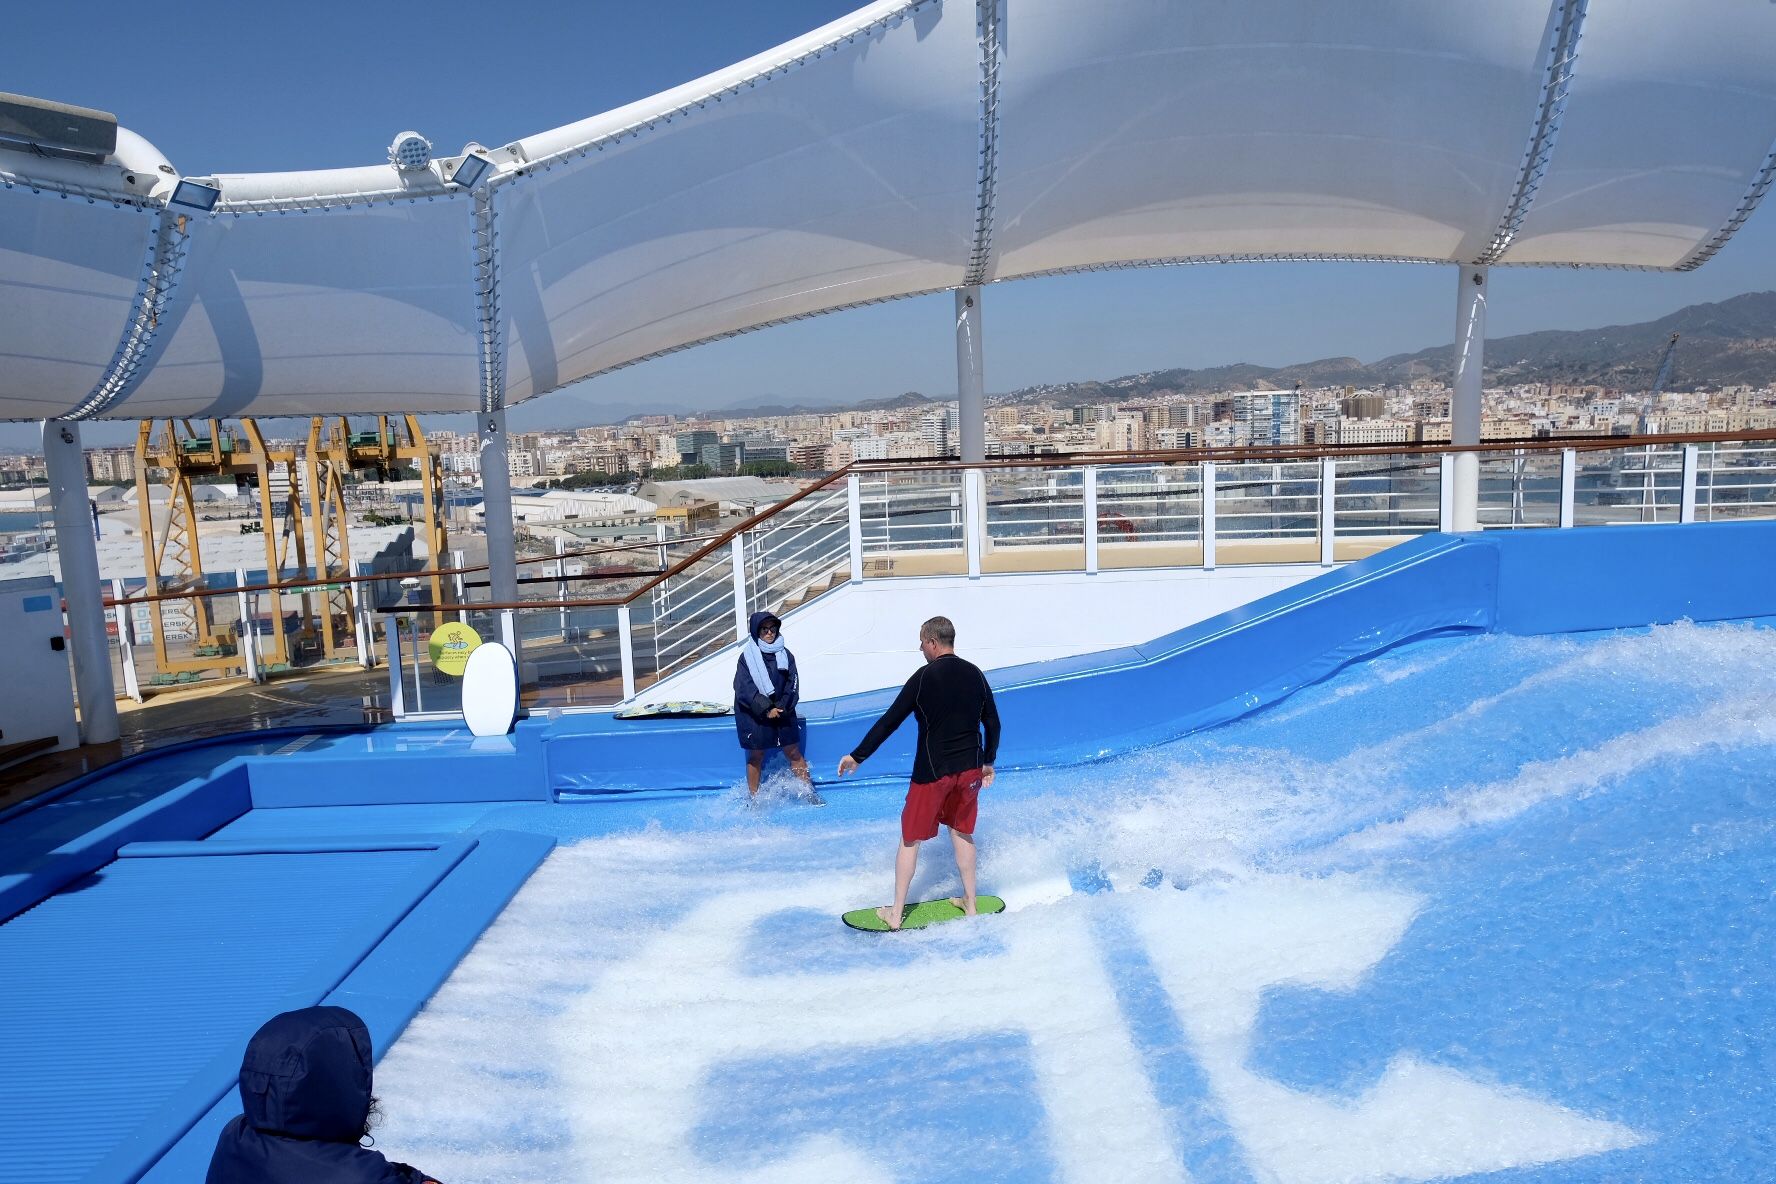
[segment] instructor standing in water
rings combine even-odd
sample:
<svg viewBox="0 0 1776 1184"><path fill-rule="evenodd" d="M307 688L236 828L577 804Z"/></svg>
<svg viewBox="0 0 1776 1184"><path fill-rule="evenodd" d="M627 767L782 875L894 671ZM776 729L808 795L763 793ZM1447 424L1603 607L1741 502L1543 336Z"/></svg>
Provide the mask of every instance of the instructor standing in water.
<svg viewBox="0 0 1776 1184"><path fill-rule="evenodd" d="M980 790L992 785L1001 726L990 687L981 669L954 654L955 628L949 619L939 616L926 621L920 628L919 646L926 663L908 679L896 699L851 753L840 760L838 775L853 773L911 714L917 719L918 735L912 777L901 819L901 844L897 853L894 903L876 911L892 931L900 928L921 842L936 836L940 823L949 827L964 895L950 900L969 915L976 914L976 853L973 838Z"/></svg>
<svg viewBox="0 0 1776 1184"><path fill-rule="evenodd" d="M780 619L770 612L754 612L749 620L749 640L742 645L734 680L736 725L740 745L745 751L749 800L756 803L768 751L781 748L804 787L807 801L814 806L826 804L815 789L806 762L800 750L796 708L799 702L799 675L794 657L782 640Z"/></svg>

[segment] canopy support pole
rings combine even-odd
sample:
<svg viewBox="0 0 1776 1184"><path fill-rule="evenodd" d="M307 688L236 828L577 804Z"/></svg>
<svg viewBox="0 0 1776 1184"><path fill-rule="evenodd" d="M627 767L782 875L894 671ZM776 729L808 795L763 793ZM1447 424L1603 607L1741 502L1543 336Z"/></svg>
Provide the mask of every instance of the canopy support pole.
<svg viewBox="0 0 1776 1184"><path fill-rule="evenodd" d="M88 491L78 423L46 419L42 424L42 441L52 502L63 595L73 643L73 661L82 744L102 744L117 740L120 733L95 538L96 524ZM120 622L128 610L118 607Z"/></svg>
<svg viewBox="0 0 1776 1184"><path fill-rule="evenodd" d="M495 603L516 603L518 596L514 525L508 456L505 409L480 412L477 419L485 533L487 542L490 600ZM501 624L502 642L519 659L516 622L513 612L503 611L498 614Z"/></svg>
<svg viewBox="0 0 1776 1184"><path fill-rule="evenodd" d="M971 285L955 292L956 320L956 347L958 378L958 423L960 442L960 458L964 463L985 461L984 369L981 342L980 287Z"/></svg>
<svg viewBox="0 0 1776 1184"><path fill-rule="evenodd" d="M1457 445L1479 445L1481 437L1487 267L1463 266L1459 269L1454 378L1451 405L1451 442ZM1453 530L1460 532L1479 530L1479 455L1474 452L1460 452L1454 457Z"/></svg>

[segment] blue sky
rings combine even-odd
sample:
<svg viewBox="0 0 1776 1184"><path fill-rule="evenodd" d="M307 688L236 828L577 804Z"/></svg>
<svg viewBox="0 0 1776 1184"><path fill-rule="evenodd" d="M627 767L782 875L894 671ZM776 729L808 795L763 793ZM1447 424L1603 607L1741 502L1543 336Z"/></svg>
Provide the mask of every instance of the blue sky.
<svg viewBox="0 0 1776 1184"><path fill-rule="evenodd" d="M675 3L342 3L320 0L302 5L164 6L87 0L74 4L11 5L0 50L0 89L107 109L152 142L185 174L349 166L381 161L394 133L413 127L450 152L469 140L496 145L643 97L789 39L858 7L852 0L686 0ZM1451 340L1454 318L1454 269L1402 265L1256 264L1158 269L1054 278L995 286L984 298L988 390L1178 366L1295 362L1339 354L1370 360ZM525 419L585 419L588 404L722 406L769 400L812 401L955 389L951 301L943 295L843 313L713 344L593 380L539 402ZM1645 321L1690 304L1776 286L1776 217L1766 205L1718 258L1691 275L1599 271L1499 269L1493 279L1489 335ZM0 425L0 445L19 445L30 434Z"/></svg>

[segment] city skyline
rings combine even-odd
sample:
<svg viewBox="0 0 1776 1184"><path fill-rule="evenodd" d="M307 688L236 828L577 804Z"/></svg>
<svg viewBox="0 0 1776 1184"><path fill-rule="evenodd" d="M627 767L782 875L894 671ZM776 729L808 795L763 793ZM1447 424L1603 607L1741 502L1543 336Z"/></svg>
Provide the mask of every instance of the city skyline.
<svg viewBox="0 0 1776 1184"><path fill-rule="evenodd" d="M776 417L749 414L763 399L736 396L705 407L623 405L612 409L607 420L588 422L582 409L577 420L567 412L559 422L549 422L566 404L560 402L560 394L519 404L513 411L513 431L531 434L568 433L580 428L620 428L626 420L641 417L658 417L687 422L705 419L721 422L762 421ZM1037 382L1013 389L989 392L989 400L1002 404L1021 395L1031 396L1082 382L1112 383L1177 368L1164 366L1107 376L1102 375ZM953 390L898 392L872 390L805 406L797 414L828 414L854 410L861 404L911 393L935 403L953 396ZM87 449L114 449L134 440L138 420L113 420L88 422L83 433ZM34 423L0 423L0 455L29 455L39 451L38 428ZM472 421L468 415L420 416L430 433L472 433ZM308 417L262 418L266 424L295 423L306 425ZM1308 364L1321 359L1299 359L1284 364L1283 368ZM1255 389L1253 384L1227 387L1222 393ZM1488 385L1489 397L1513 384ZM1580 327L1585 331L1625 327L1600 325ZM1500 340L1500 335L1488 334L1489 344ZM1341 389L1315 386L1310 391Z"/></svg>
<svg viewBox="0 0 1776 1184"><path fill-rule="evenodd" d="M1060 403L1038 391L993 397L987 406L986 449L989 458L1265 446L1358 446L1445 442L1451 438L1449 385L1427 378L1385 387L1324 387L1204 393L1165 390L1096 402ZM618 424L513 433L508 443L508 474L518 484L583 475L638 480L705 470L712 476L741 473L760 460L780 466L773 475L830 471L854 463L955 456L959 440L956 401L929 400L890 408L813 411L784 415L653 415ZM1487 388L1488 409L1482 420L1481 440L1694 434L1776 430L1776 384L1736 384L1706 391L1622 392L1596 384L1520 383ZM428 435L446 478L473 485L480 481L480 448L475 434L444 429ZM136 476L134 453L128 446L87 448L88 477L95 484L128 482ZM0 455L0 486L15 486L42 478L41 457ZM273 444L301 444L266 433Z"/></svg>

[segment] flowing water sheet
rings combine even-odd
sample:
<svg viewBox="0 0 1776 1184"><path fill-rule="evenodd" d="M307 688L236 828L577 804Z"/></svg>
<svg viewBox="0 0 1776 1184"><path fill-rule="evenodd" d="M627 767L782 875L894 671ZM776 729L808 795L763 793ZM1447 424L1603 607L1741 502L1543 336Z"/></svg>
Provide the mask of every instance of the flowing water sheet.
<svg viewBox="0 0 1776 1184"><path fill-rule="evenodd" d="M1085 768L1002 774L981 811L981 886L1013 903L989 924L941 925L886 941L838 926L833 902L881 899L891 883L897 797L886 790L837 792L828 811L745 811L737 799L659 804L657 821L598 835L600 808L538 810L585 835L556 852L389 1053L377 1076L389 1117L380 1145L450 1181L1142 1181L1319 1182L1457 1179L1510 1169L1513 1182L1758 1179L1776 1151L1776 990L1776 630L1681 625L1638 634L1567 639L1445 639L1400 649L1234 725ZM947 843L926 844L914 898L955 892Z"/></svg>

